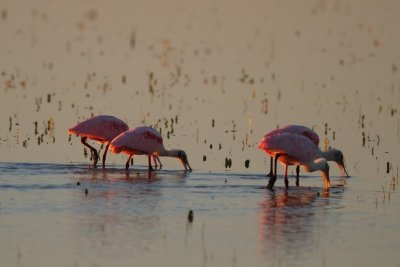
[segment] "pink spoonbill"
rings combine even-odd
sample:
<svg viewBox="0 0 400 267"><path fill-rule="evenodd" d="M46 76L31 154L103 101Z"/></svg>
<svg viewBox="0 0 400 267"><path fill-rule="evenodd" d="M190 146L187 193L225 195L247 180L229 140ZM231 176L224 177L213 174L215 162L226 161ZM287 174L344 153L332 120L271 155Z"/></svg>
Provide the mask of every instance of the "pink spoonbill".
<svg viewBox="0 0 400 267"><path fill-rule="evenodd" d="M113 153L118 153L122 152L128 155L128 159L126 163L126 169L130 168L129 167L129 162L133 155L148 155L148 164L149 170L152 170L151 163L151 156L161 156L174 157L179 159L183 165L185 169L190 171L192 170L188 162L186 153L182 150L165 150L163 143L163 139L160 133L154 129L150 127L145 126L141 126L122 133L119 135L111 142L110 149Z"/></svg>
<svg viewBox="0 0 400 267"><path fill-rule="evenodd" d="M266 134L260 142L259 147L261 149L263 149L263 143L265 139L285 133L290 134L298 134L308 138L310 141L316 145L319 157L323 157L328 161L335 161L341 171L342 176L350 177L349 176L345 168L344 161L344 157L342 152L338 149L332 148L326 151L321 151L318 146L319 144L319 138L317 134L312 130L307 127L299 125L288 125L281 128L276 129L272 130ZM273 157L271 157L270 164L270 173L267 175L272 176L273 174ZM296 166L296 185L298 185L299 173L299 166Z"/></svg>
<svg viewBox="0 0 400 267"><path fill-rule="evenodd" d="M302 166L305 171L311 172L319 170L322 172L322 177L324 181L324 189L330 189L329 170L329 166L325 158L321 157L318 147L308 138L306 136L299 134L282 133L282 134L270 136L266 138L264 138L260 144L260 148L262 149L272 157L275 158L274 174L270 179L267 187L272 189L277 178L277 162L278 160L284 165L285 169L284 176L285 174L285 185L288 189L287 167L290 165Z"/></svg>
<svg viewBox="0 0 400 267"><path fill-rule="evenodd" d="M107 154L108 148L112 140L121 133L129 129L127 124L121 120L113 116L105 115L99 115L86 120L80 123L69 129L69 133L79 135L81 136L81 141L84 145L90 149L94 162L93 164L96 168L99 157L97 150L86 142L88 138L97 141L101 143L107 143L106 147L104 151L102 160L103 168L105 167L106 156ZM157 165L156 158L153 158L156 167L157 169ZM157 158L160 164L160 168L162 167L160 160Z"/></svg>

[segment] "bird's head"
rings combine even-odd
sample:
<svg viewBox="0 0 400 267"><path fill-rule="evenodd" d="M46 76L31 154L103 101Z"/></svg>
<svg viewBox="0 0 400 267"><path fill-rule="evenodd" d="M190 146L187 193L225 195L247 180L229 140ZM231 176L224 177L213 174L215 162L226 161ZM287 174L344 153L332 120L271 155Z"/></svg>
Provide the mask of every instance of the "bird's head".
<svg viewBox="0 0 400 267"><path fill-rule="evenodd" d="M317 168L322 171L322 172L327 174L329 178L329 165L326 159L321 157L321 158L316 159L314 162L318 167Z"/></svg>
<svg viewBox="0 0 400 267"><path fill-rule="evenodd" d="M315 161L320 167L321 172L322 170L322 177L324 181L324 189L328 189L331 187L329 177L329 165L325 158L320 158Z"/></svg>
<svg viewBox="0 0 400 267"><path fill-rule="evenodd" d="M186 152L182 150L176 150L175 153L176 153L176 157L180 160L183 165L186 171L187 170L192 171L192 169L189 164Z"/></svg>
<svg viewBox="0 0 400 267"><path fill-rule="evenodd" d="M344 176L349 177L349 176L345 167L344 158L342 151L341 151L337 149L332 149L333 153L333 159L338 165L341 171L343 177Z"/></svg>

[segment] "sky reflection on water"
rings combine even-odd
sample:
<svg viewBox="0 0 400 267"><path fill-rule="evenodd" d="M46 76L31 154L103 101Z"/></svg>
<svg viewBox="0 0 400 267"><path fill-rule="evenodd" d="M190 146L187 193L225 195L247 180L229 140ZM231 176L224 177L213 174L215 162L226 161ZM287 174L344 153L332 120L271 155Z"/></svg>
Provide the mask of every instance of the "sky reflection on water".
<svg viewBox="0 0 400 267"><path fill-rule="evenodd" d="M399 2L388 0L376 2L354 1L303 1L289 4L281 1L216 2L212 1L167 2L127 1L77 1L32 2L4 1L0 11L0 39L2 46L0 68L0 234L0 257L6 266L54 266L54 262L67 266L245 266L349 266L399 265L399 194L398 186L400 149L400 59L398 51ZM77 122L98 114L114 115L127 122L129 126L150 125L161 131L166 147L185 149L194 172L182 172L179 161L163 158L164 169L150 174L145 170L146 158L138 156L128 172L124 170L125 156L108 154L106 170L89 168L89 159L77 138L68 135L67 130ZM324 195L320 174L301 173L300 188L295 187L291 177L289 191L283 190L283 179L279 175L275 192L265 191L269 159L257 148L258 142L267 131L287 124L302 124L314 129L320 137L322 150L331 146L343 150L350 178L343 180L335 166L331 166L332 189ZM195 211L193 224L186 221L189 210Z"/></svg>

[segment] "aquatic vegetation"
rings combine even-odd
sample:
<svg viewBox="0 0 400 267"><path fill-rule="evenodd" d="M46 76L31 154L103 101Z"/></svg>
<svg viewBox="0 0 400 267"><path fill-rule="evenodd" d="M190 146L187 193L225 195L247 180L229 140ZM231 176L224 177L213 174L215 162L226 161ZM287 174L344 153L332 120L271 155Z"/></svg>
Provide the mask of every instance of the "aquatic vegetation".
<svg viewBox="0 0 400 267"><path fill-rule="evenodd" d="M0 102L0 162L29 162L3 166L0 198L4 240L11 240L1 254L4 265L35 265L38 254L49 255L68 265L111 265L115 259L127 264L144 255L167 266L187 265L250 266L269 265L379 265L396 265L396 233L386 234L387 229L396 228L398 205L398 165L400 138L400 93L398 47L398 4L393 1L377 4L324 1L289 5L281 1L234 3L192 1L175 3L157 1L151 4L132 1L126 4L52 1L47 3L26 2L22 8L14 1L5 2L0 8L0 28L2 44L0 68L1 91ZM135 158L135 170L121 171L121 164L133 165L133 161L117 155L110 157L108 170L88 168L85 157L95 160L94 151L78 147L80 140L66 131L77 122L105 114L114 114L133 128L142 125L152 126L170 146L186 150L196 171L186 176L180 171L161 170L148 176L146 159ZM342 179L337 168L330 168L331 190L323 193L315 175L305 176L301 185L284 190L277 185L274 193L264 190L270 160L257 150L259 138L267 131L291 123L308 125L321 137L320 148L340 147L346 156L346 166L352 178ZM336 249L351 246L351 254ZM176 162L168 166L178 170L182 167ZM376 247L386 248L377 256ZM31 164L38 161L58 164ZM38 216L45 214L46 223ZM93 147L96 141L87 141ZM294 169L288 178L295 176Z"/></svg>

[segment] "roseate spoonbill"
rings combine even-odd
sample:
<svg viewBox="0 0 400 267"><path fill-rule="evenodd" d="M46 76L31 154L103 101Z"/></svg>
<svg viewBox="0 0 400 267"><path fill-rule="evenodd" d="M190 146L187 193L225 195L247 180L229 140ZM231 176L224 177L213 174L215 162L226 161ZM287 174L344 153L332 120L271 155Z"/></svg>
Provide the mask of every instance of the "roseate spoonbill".
<svg viewBox="0 0 400 267"><path fill-rule="evenodd" d="M349 177L344 165L344 158L343 154L340 150L332 148L326 151L321 151L318 146L319 144L319 138L317 134L312 130L307 127L299 125L288 125L279 129L275 129L267 133L260 142L259 148L262 149L264 139L279 135L283 133L294 134L299 134L304 136L311 140L317 147L318 149L319 156L324 158L328 161L335 161L341 171L342 176ZM270 163L270 172L268 176L273 176L273 159L271 156ZM296 185L298 185L299 179L299 165L296 168Z"/></svg>
<svg viewBox="0 0 400 267"><path fill-rule="evenodd" d="M284 176L285 174L285 185L288 189L287 169L289 164L290 165L302 166L306 171L311 172L319 170L322 171L322 175L324 182L324 188L326 189L330 188L329 173L329 166L325 158L321 157L317 146L308 138L303 135L297 134L282 133L282 134L271 136L268 138L264 138L260 146L266 153L275 158L275 167L274 165L275 172L269 181L268 188L273 188L275 182L277 178L277 162L278 160L284 165L285 169Z"/></svg>
<svg viewBox="0 0 400 267"><path fill-rule="evenodd" d="M92 155L94 163L93 164L95 168L99 159L98 153L96 149L87 143L87 138L97 141L101 143L107 143L105 150L103 154L102 163L104 169L105 165L106 157L109 145L112 140L121 133L129 129L128 125L124 122L116 117L105 115L99 115L86 120L80 123L69 129L69 133L79 135L81 136L81 142L91 150ZM153 158L156 168L157 168L156 158ZM161 169L161 163L157 157L160 164Z"/></svg>
<svg viewBox="0 0 400 267"><path fill-rule="evenodd" d="M130 168L129 167L129 161L133 155L148 155L148 166L150 171L152 170L150 157L153 155L158 156L176 157L181 161L185 169L190 171L192 170L188 162L186 153L182 150L167 150L164 148L163 141L161 134L153 128L145 126L141 126L122 133L119 135L111 142L110 149L113 153L118 153L122 152L128 155L128 159L126 163L126 169Z"/></svg>
<svg viewBox="0 0 400 267"><path fill-rule="evenodd" d="M87 138L97 141L101 143L107 143L103 156L103 169L105 166L105 162L107 153L111 140L117 136L121 133L129 129L127 124L121 120L113 116L104 115L100 115L88 119L80 123L69 129L68 133L82 136L81 137L81 142L87 147L91 150L92 156L94 161L93 165L96 167L99 157L96 149L87 143Z"/></svg>

